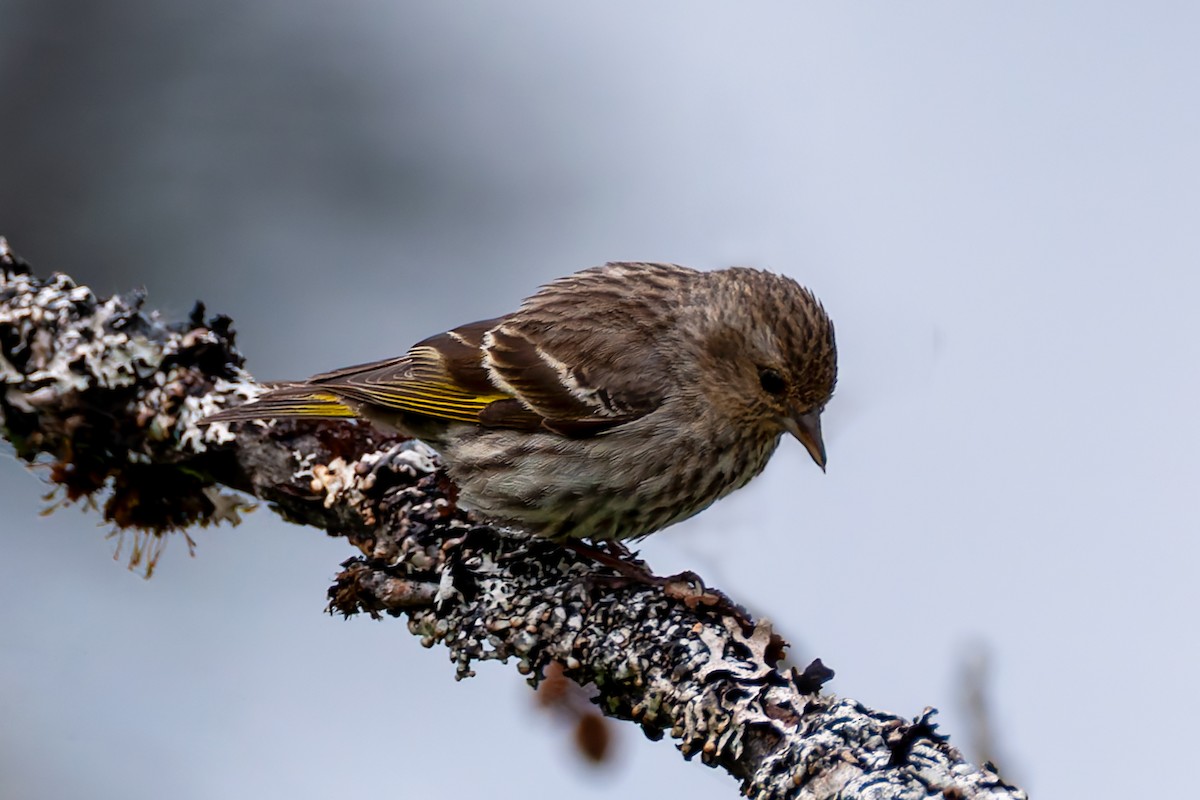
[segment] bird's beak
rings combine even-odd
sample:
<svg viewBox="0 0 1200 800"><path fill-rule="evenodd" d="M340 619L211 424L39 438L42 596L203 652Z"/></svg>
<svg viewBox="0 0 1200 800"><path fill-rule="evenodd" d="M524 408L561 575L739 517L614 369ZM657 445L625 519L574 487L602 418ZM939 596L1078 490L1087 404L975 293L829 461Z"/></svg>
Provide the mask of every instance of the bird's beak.
<svg viewBox="0 0 1200 800"><path fill-rule="evenodd" d="M805 413L784 417L783 423L786 430L802 443L816 464L824 471L826 466L826 454L821 431L820 412L813 410Z"/></svg>

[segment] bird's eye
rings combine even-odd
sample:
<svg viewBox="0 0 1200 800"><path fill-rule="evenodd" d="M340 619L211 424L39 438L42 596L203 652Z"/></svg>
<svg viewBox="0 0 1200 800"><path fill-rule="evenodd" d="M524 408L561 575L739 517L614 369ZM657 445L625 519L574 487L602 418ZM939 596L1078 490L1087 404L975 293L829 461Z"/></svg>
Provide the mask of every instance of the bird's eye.
<svg viewBox="0 0 1200 800"><path fill-rule="evenodd" d="M759 371L760 382L763 390L771 394L776 395L784 393L786 389L786 382L782 375L776 370L769 368L764 368Z"/></svg>

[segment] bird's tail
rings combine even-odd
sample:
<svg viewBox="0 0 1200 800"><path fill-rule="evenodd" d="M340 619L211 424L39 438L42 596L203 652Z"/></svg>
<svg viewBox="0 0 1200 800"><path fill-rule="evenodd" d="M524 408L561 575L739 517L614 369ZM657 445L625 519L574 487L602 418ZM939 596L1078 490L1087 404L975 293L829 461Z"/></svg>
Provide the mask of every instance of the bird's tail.
<svg viewBox="0 0 1200 800"><path fill-rule="evenodd" d="M257 398L242 405L226 409L206 417L199 422L203 425L214 423L303 417L312 418L351 418L356 416L355 412L335 395L304 384L290 384L272 388Z"/></svg>

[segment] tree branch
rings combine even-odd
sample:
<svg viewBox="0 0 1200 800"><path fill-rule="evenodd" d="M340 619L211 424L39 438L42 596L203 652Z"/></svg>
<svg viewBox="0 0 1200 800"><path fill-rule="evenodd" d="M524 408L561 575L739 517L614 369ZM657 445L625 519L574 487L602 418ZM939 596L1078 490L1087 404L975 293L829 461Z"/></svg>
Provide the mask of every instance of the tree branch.
<svg viewBox="0 0 1200 800"><path fill-rule="evenodd" d="M818 661L802 672L780 666L785 645L765 620L746 631L699 585L677 584L670 592L599 577L596 565L569 550L516 531L475 523L453 504L453 489L424 444L383 434L364 424L325 421L197 427L198 420L228 403L242 401L259 391L242 367L228 318L205 319L202 305L180 324L143 310L141 293L103 299L61 274L40 280L0 242L0 425L21 458L46 464L68 500L96 499L110 523L151 538L235 517L243 491L265 501L284 518L346 538L360 553L347 561L329 592L331 613L407 616L409 629L427 645L448 647L463 678L478 659L512 660L534 686L553 662L572 680L596 686L598 708L607 716L636 722L652 740L669 732L685 757L721 767L740 780L745 794L758 798L1026 798L989 768L973 767L933 729L930 710L911 722L820 691L830 674Z"/></svg>

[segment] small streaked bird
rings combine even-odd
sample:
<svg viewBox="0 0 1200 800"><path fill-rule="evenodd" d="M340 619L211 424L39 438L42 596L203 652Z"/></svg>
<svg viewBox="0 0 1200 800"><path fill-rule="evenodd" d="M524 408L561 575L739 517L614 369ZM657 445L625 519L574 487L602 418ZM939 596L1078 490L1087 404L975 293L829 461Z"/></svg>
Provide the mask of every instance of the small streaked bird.
<svg viewBox="0 0 1200 800"><path fill-rule="evenodd" d="M207 417L206 423L300 417L361 418L425 441L440 452L465 508L496 522L515 525L552 539L624 540L642 537L695 514L760 474L785 432L799 440L822 470L827 462L819 419L837 380L834 326L815 297L792 279L760 270L738 267L706 272L669 264L612 263L573 274L545 285L509 315L458 327L420 342L398 358L343 369L272 388L252 402Z"/></svg>

